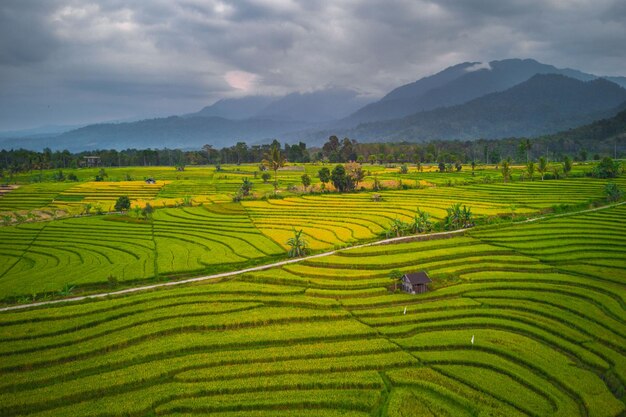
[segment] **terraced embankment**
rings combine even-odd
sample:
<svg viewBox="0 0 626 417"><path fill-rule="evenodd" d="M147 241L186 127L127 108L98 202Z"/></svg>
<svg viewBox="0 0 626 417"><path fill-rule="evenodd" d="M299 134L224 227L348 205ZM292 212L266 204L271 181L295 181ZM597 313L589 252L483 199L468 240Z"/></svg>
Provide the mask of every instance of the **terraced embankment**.
<svg viewBox="0 0 626 417"><path fill-rule="evenodd" d="M0 415L60 416L233 415L353 416L462 415L529 416L617 416L624 412L623 394L626 381L625 273L626 269L626 206L498 229L475 230L463 237L362 248L265 271L250 273L233 280L212 284L199 284L80 304L0 313ZM395 268L404 271L427 270L433 279L433 292L418 296L390 292L389 272Z"/></svg>

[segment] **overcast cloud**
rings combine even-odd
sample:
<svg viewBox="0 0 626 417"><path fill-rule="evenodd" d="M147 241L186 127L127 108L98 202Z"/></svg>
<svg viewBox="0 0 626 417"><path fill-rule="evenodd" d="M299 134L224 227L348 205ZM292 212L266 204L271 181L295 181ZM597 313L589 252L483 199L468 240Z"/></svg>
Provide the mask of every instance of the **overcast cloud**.
<svg viewBox="0 0 626 417"><path fill-rule="evenodd" d="M602 75L626 75L626 3L622 0L353 0L245 0L241 1L195 0L80 1L64 0L2 0L0 7L0 131L52 124L74 124L188 113L222 98L252 94L281 94L294 91L308 91L333 86L349 87L371 97L379 97L393 88L460 62L514 58L531 58L560 67L570 67Z"/></svg>

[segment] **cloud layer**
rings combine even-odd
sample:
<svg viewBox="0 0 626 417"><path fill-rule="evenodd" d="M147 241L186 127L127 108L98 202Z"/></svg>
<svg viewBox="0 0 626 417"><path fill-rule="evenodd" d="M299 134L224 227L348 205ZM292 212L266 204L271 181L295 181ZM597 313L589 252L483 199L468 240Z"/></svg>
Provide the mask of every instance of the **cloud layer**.
<svg viewBox="0 0 626 417"><path fill-rule="evenodd" d="M220 98L249 94L282 94L294 91L309 91L330 86L348 87L375 98L395 87L463 61L485 61L515 57L532 58L561 67L572 67L593 73L626 75L626 4L620 0L388 0L300 0L153 0L149 1L5 0L0 4L0 131L49 124L70 124L191 112Z"/></svg>

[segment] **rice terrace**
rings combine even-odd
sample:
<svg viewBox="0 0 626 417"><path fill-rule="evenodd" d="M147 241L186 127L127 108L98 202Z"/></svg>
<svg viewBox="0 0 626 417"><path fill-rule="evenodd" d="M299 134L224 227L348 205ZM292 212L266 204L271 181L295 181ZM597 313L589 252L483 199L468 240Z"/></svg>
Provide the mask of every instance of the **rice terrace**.
<svg viewBox="0 0 626 417"><path fill-rule="evenodd" d="M569 178L502 181L500 172L485 164L451 173L439 173L436 166L409 167L404 175L393 165L365 164L361 192L338 193L315 177L324 164L289 164L299 169L278 170L279 189L260 180L253 184L270 198L240 197L240 184L260 174L258 165L187 166L183 171L165 167L107 168L108 181L91 181L101 170L84 168L64 171L79 178L75 183L46 181L28 184L31 175L53 178L55 170L15 175L17 186L0 199L6 225L2 228L0 293L8 310L0 313L1 415L266 415L510 415L614 416L624 412L626 326L624 320L626 253L626 205L605 199L608 182L626 187L624 176L609 180L586 175L598 163L575 163ZM431 280L427 293L414 295L398 289L401 275L418 270L427 272ZM30 304L115 291L155 284L154 290L27 308ZM307 248L304 260L271 268L261 266L289 259L287 250L297 228ZM472 223L449 227L443 222L458 203L471 207ZM189 277L254 268L252 272L174 286L159 286ZM114 211L115 196L128 195L131 209L121 213ZM308 172L314 180L306 188L296 183ZM431 214L421 232L410 226L421 227L419 212ZM512 166L513 177L522 175L525 167ZM126 181L139 176L155 178L154 184L142 180ZM156 208L148 217L141 213L146 205Z"/></svg>
<svg viewBox="0 0 626 417"><path fill-rule="evenodd" d="M534 1L210 0L129 1L125 0L0 1L0 417L626 417L626 38L626 8L623 0Z"/></svg>

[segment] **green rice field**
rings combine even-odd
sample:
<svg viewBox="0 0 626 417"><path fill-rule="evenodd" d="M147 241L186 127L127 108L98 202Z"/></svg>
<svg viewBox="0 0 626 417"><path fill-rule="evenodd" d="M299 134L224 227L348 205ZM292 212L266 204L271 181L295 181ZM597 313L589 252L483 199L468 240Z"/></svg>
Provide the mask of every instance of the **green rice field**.
<svg viewBox="0 0 626 417"><path fill-rule="evenodd" d="M579 177L545 181L483 181L490 172L445 174L410 172L405 179L430 185L380 191L382 202L372 199L373 190L346 194L303 193L293 189L303 171L285 171L281 198L231 201L247 167L235 167L239 171L218 173L199 168L179 173L135 168L109 172L110 183L60 183L25 184L0 198L0 204L18 206L16 193L50 185L49 193L11 210L72 210L72 203L115 201L116 187L125 189L137 205L152 201L157 210L148 221L125 214L67 216L0 226L0 298L8 305L69 295L68 285L79 295L267 264L286 258L286 240L300 227L314 252L341 249L329 255L229 277L104 298L0 312L0 416L320 416L504 416L622 417L626 410L626 204L589 211L590 203L602 200L605 180ZM418 206L438 222L454 202L469 205L482 225L456 235L381 245L350 246L379 239L393 219L411 220ZM391 275L425 270L432 280L427 294L404 294ZM569 207L580 212L528 221L522 220ZM375 166L380 178L393 183L396 174ZM168 204L189 195L198 203L187 205ZM272 185L253 180L263 192L272 192ZM157 184L144 184L143 176L157 178ZM306 172L320 168L306 165Z"/></svg>

